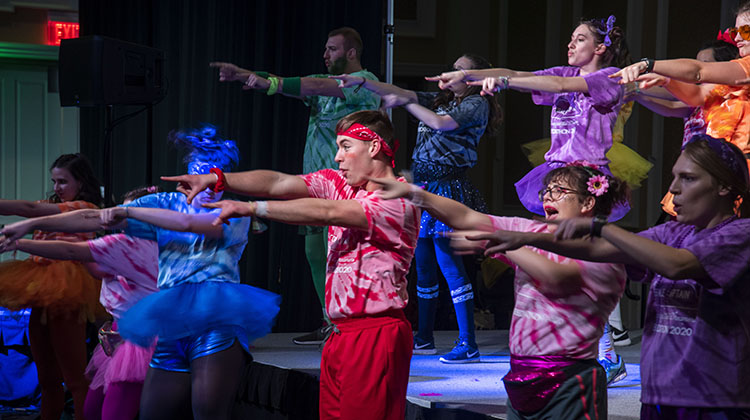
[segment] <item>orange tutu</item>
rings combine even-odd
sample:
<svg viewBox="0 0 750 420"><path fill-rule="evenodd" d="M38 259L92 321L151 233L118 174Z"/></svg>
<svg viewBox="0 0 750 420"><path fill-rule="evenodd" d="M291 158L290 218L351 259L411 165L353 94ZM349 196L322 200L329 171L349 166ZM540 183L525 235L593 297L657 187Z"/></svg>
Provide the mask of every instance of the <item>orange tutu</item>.
<svg viewBox="0 0 750 420"><path fill-rule="evenodd" d="M82 263L73 261L45 260L40 262L29 260L12 260L0 263L0 306L13 310L31 307L45 308L48 316L63 317L78 313L90 321L94 320L98 317L106 316L106 312L99 302L101 281L91 276Z"/></svg>

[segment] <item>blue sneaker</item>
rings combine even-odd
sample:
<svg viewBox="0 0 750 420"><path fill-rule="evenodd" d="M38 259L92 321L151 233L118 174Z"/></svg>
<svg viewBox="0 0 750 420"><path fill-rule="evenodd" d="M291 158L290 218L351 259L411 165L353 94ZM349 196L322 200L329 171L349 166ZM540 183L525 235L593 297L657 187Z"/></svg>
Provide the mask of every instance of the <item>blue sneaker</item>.
<svg viewBox="0 0 750 420"><path fill-rule="evenodd" d="M456 345L452 351L440 357L441 362L449 364L471 363L480 362L480 357L479 351L476 346L472 346L465 342L456 341Z"/></svg>
<svg viewBox="0 0 750 420"><path fill-rule="evenodd" d="M414 335L414 341L413 354L420 355L433 355L437 353L437 350L434 343L434 339L429 341L421 339L418 335Z"/></svg>
<svg viewBox="0 0 750 420"><path fill-rule="evenodd" d="M598 360L600 364L604 367L606 373L607 379L607 385L610 386L617 382L623 380L627 375L626 368L622 357L618 355L617 358L617 363L612 362L608 359L606 357Z"/></svg>

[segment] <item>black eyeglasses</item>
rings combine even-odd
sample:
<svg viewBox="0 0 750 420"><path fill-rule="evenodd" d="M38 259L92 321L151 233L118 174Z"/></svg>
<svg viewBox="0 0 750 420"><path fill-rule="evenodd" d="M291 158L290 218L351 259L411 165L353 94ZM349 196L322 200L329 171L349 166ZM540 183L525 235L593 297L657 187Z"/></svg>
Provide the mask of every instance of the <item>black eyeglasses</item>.
<svg viewBox="0 0 750 420"><path fill-rule="evenodd" d="M582 194L581 192L563 187L557 186L553 186L540 190L538 194L540 202L544 200L544 196L549 193L550 199L553 201L558 201L564 196L568 194Z"/></svg>

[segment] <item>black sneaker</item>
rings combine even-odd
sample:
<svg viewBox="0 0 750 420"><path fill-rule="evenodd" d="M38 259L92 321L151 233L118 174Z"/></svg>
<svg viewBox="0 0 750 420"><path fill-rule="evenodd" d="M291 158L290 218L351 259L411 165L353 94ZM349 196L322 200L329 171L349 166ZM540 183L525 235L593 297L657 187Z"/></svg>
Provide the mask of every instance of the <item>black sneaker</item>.
<svg viewBox="0 0 750 420"><path fill-rule="evenodd" d="M332 330L333 326L329 324L321 327L309 333L293 338L293 342L298 345L319 345L325 342Z"/></svg>
<svg viewBox="0 0 750 420"><path fill-rule="evenodd" d="M623 346L628 346L632 344L632 342L629 336L628 329L620 330L610 325L612 333L613 342L614 346L622 347Z"/></svg>

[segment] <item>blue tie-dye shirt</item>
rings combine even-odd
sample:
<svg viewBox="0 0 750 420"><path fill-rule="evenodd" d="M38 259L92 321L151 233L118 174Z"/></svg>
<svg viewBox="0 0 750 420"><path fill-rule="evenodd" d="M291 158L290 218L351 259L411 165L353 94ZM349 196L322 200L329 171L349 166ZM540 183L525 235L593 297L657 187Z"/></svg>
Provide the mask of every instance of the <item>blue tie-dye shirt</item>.
<svg viewBox="0 0 750 420"><path fill-rule="evenodd" d="M162 289L189 282L196 283L211 281L239 283L240 280L238 262L247 243L250 224L250 218L230 219L230 225L223 225L223 236L215 240L199 234L167 230L129 217L125 234L156 241L159 248L159 264L158 287ZM197 210L186 202L186 197L180 193L160 193L144 196L130 203L125 207L137 207L156 208L172 210L187 214L208 213L208 209ZM213 210L218 216L220 210Z"/></svg>

